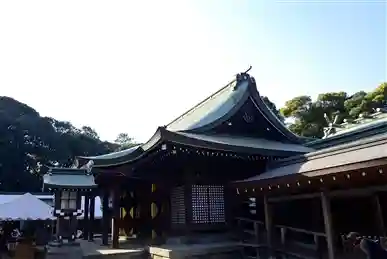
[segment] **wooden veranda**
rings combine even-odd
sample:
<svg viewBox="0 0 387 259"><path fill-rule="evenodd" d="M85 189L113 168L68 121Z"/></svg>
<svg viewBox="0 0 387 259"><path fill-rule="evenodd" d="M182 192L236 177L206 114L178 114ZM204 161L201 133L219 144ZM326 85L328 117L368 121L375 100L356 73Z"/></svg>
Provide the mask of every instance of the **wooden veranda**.
<svg viewBox="0 0 387 259"><path fill-rule="evenodd" d="M236 182L236 194L240 198L239 210L244 212L243 217L236 219L243 233L249 233L254 235L244 237L244 245L251 250L265 254L273 255L282 254L299 258L366 258L362 252L345 245L345 235L353 231L376 240L385 236L385 225L387 209L387 135L376 138L356 141L348 145L342 145L325 150L318 151L292 161L280 162L279 166L260 175L246 180ZM259 253L252 256L262 258Z"/></svg>

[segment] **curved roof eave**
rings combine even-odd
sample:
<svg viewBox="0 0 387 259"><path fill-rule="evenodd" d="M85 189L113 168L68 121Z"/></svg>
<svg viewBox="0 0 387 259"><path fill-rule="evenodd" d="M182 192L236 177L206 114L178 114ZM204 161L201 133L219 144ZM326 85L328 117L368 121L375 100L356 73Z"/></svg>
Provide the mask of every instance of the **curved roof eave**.
<svg viewBox="0 0 387 259"><path fill-rule="evenodd" d="M261 97L257 89L255 80L252 77L252 82L249 86L250 95L255 106L270 124L279 132L292 142L302 144L306 142L306 140L295 134L289 130L286 126L268 107L264 102Z"/></svg>
<svg viewBox="0 0 387 259"><path fill-rule="evenodd" d="M94 160L90 156L88 160L93 160L94 163L93 167L99 168L103 168L122 165L128 163L132 163L142 158L151 151L156 149L160 144L167 143L172 143L204 149L210 149L215 151L234 152L249 154L254 154L282 156L287 156L306 153L314 150L297 144L286 144L279 142L262 139L233 136L224 135L220 136L182 132L172 132L160 126L156 132L150 140L139 147L134 151L126 155L109 159L98 159Z"/></svg>
<svg viewBox="0 0 387 259"><path fill-rule="evenodd" d="M218 125L228 119L234 112L240 108L243 103L247 100L250 77L246 74L237 77L237 79L232 81L224 87L192 108L176 119L169 123L166 127L167 131L179 132L177 131L190 132L202 132L217 125Z"/></svg>
<svg viewBox="0 0 387 259"><path fill-rule="evenodd" d="M76 158L87 160L104 160L113 159L119 157L128 155L132 153L138 149L141 145L136 145L127 149L110 153L101 155L93 156L79 156Z"/></svg>
<svg viewBox="0 0 387 259"><path fill-rule="evenodd" d="M152 137L145 143L129 149L123 151L127 152L120 151L100 156L82 157L78 157L79 159L86 160L91 160L94 162L93 167L101 168L102 167L107 167L116 166L135 161L147 154L150 151L159 144L162 138L162 127L159 127Z"/></svg>
<svg viewBox="0 0 387 259"><path fill-rule="evenodd" d="M243 137L228 135L215 135L201 134L182 132L175 132L165 131L163 135L166 141L178 144L195 147L195 148L216 150L226 152L233 152L254 155L288 156L298 154L302 154L314 151L314 149L297 144L288 144L275 141L258 138Z"/></svg>
<svg viewBox="0 0 387 259"><path fill-rule="evenodd" d="M237 112L248 99L252 99L251 100L259 112L279 133L283 135L291 142L300 144L308 141L291 132L267 106L262 99L257 89L255 79L246 73L237 74L237 79L233 81L226 86L173 121L166 126L167 131L179 132L200 133L207 132L228 120ZM205 116L199 117L205 113L207 113Z"/></svg>
<svg viewBox="0 0 387 259"><path fill-rule="evenodd" d="M304 143L303 139L292 133L277 117L266 105L261 98L256 86L255 79L245 72L237 75L235 80L182 115L164 127L159 127L154 135L144 144L129 149L100 156L84 157L77 157L83 160L93 160L95 167L104 167L117 166L125 163L129 163L139 159L155 148L160 143L164 141L173 141L172 133L194 133L203 134L224 122L234 115L247 100L251 99L258 111L278 132L286 137L291 143L298 144Z"/></svg>

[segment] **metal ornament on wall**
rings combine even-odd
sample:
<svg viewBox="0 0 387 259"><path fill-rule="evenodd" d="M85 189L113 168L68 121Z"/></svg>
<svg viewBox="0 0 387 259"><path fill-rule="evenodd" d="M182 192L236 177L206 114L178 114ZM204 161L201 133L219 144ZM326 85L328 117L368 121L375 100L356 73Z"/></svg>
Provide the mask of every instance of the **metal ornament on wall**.
<svg viewBox="0 0 387 259"><path fill-rule="evenodd" d="M243 116L244 121L247 123L252 123L254 120L254 116L249 114L248 112L245 112Z"/></svg>
<svg viewBox="0 0 387 259"><path fill-rule="evenodd" d="M114 193L112 190L111 192L108 199L108 208L111 209L113 208L113 199Z"/></svg>

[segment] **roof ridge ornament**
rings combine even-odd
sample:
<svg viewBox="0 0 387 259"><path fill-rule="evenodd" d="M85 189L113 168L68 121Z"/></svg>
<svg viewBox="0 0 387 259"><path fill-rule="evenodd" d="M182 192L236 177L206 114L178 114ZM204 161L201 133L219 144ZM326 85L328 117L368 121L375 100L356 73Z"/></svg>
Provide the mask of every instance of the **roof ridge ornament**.
<svg viewBox="0 0 387 259"><path fill-rule="evenodd" d="M238 73L236 76L236 83L234 87L233 88L234 91L238 89L239 84L241 81L250 79L250 75L249 77L248 73L252 68L252 66L248 66L250 67L244 72Z"/></svg>
<svg viewBox="0 0 387 259"><path fill-rule="evenodd" d="M241 74L245 74L249 72L252 68L251 64L248 69L244 72Z"/></svg>
<svg viewBox="0 0 387 259"><path fill-rule="evenodd" d="M75 169L79 167L79 162L77 158L75 158L71 167L69 168L74 168Z"/></svg>
<svg viewBox="0 0 387 259"><path fill-rule="evenodd" d="M324 130L324 138L328 137L330 135L334 134L336 132L336 128L340 128L340 126L341 125L337 124L339 116L340 115L336 114L332 122L328 116L327 113L324 113L324 117L328 125L328 127L325 127Z"/></svg>
<svg viewBox="0 0 387 259"><path fill-rule="evenodd" d="M81 167L81 169L85 169L87 173L87 175L90 175L92 170L93 164L94 166L94 162L93 160L89 160L85 165Z"/></svg>
<svg viewBox="0 0 387 259"><path fill-rule="evenodd" d="M334 135L342 130L351 129L355 128L362 125L366 125L366 124L375 122L381 120L385 120L387 117L387 106L383 106L378 108L373 108L371 112L364 112L359 114L357 118L354 119L350 118L345 118L342 123L338 124L336 118L335 119L333 123L330 121L329 117L325 114L324 113L324 118L325 118L329 126L324 128L324 138Z"/></svg>

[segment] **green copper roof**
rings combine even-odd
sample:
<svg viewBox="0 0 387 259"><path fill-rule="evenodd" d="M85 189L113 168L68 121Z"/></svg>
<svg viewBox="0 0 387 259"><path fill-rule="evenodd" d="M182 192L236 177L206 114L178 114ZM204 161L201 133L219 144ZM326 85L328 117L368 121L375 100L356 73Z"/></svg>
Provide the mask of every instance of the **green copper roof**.
<svg viewBox="0 0 387 259"><path fill-rule="evenodd" d="M317 149L333 146L350 142L361 139L386 133L387 131L387 113L385 109L378 109L375 113L368 116L359 117L358 119L351 121L344 120L344 123L340 124L335 124L331 125L325 129L327 134L323 139L319 139L306 143L307 146Z"/></svg>
<svg viewBox="0 0 387 259"><path fill-rule="evenodd" d="M166 129L172 131L191 131L197 129L213 122L221 118L229 113L243 98L246 99L246 94L248 89L249 83L248 81L243 81L239 83L235 80L211 96L176 119L166 126Z"/></svg>
<svg viewBox="0 0 387 259"><path fill-rule="evenodd" d="M304 140L290 131L266 105L263 101L257 89L255 79L246 73L241 73L236 76L236 79L180 116L165 126L166 130L176 132L205 133L217 131L218 127L225 123L239 112L242 107L248 103L252 103L253 107L250 114L245 114L245 116L252 117L255 121L263 120L273 129L271 133L282 137L285 142L296 143L304 143ZM263 138L266 136L257 136Z"/></svg>
<svg viewBox="0 0 387 259"><path fill-rule="evenodd" d="M345 120L343 124L333 125L334 131L330 134L324 138L328 138L356 131L361 130L368 128L372 128L379 125L387 123L387 112L384 112L386 111L380 109L380 110L368 116L362 116L357 119L353 121L349 121Z"/></svg>
<svg viewBox="0 0 387 259"><path fill-rule="evenodd" d="M380 160L387 158L387 132L385 134L355 141L354 142L340 145L323 149L303 155L284 159L272 164L272 168L261 174L238 182L246 183L247 182L253 182L291 176L304 175L302 176L311 177L323 174L340 172L341 166L350 165L371 161ZM362 166L367 167L367 163ZM361 167L355 167L358 169Z"/></svg>
<svg viewBox="0 0 387 259"><path fill-rule="evenodd" d="M298 153L305 153L314 151L314 149L310 148L297 144L291 144L259 138L242 137L238 136L224 135L215 135L199 134L179 132L178 134L189 138L193 140L193 141L197 141L197 145L201 146L199 141L214 143L215 147L218 145L230 146L230 151L233 151L231 147L240 147L246 149L251 149L251 152L254 153L254 149L258 155L261 151L263 155L270 151L275 151L279 156L282 152L286 153L288 152L293 154ZM226 147L221 149L226 150Z"/></svg>
<svg viewBox="0 0 387 259"><path fill-rule="evenodd" d="M93 161L93 167L107 167L121 165L121 164L133 162L140 159L152 150L160 150L160 144L165 143L177 144L194 147L200 149L210 149L218 151L262 155L269 155L286 157L292 155L310 152L315 149L298 144L284 143L277 141L260 138L254 138L230 135L222 134L203 134L184 132L175 132L169 131L161 127L158 130L150 140L139 147L129 152L130 150L122 155L116 155L112 156L108 159L99 159L99 157L80 157L80 159Z"/></svg>
<svg viewBox="0 0 387 259"><path fill-rule="evenodd" d="M273 150L291 155L291 152L298 153L310 152L311 148L302 147L305 140L292 133L273 113L266 105L261 98L257 90L254 78L245 72L238 74L233 81L165 126L159 127L155 134L144 144L122 151L100 156L84 157L77 157L80 159L93 161L93 167L103 167L114 166L134 161L140 159L152 150L158 149L160 144L170 142L178 143L180 141L184 142L184 145L196 146L200 146L210 149L216 148L231 152L236 152L259 153L263 150L272 151L273 143L282 142L289 144L289 146L283 145L284 151L277 147ZM272 141L272 143L264 147L254 143L265 140L266 139ZM251 134L248 142L245 136ZM271 148L266 149L269 145Z"/></svg>
<svg viewBox="0 0 387 259"><path fill-rule="evenodd" d="M43 177L44 187L51 188L72 188L74 189L93 188L97 187L94 180L94 176L83 169L63 168L50 168L48 172Z"/></svg>
<svg viewBox="0 0 387 259"><path fill-rule="evenodd" d="M90 160L102 160L107 159L105 160L114 159L120 157L126 156L131 154L132 153L140 147L140 145L137 145L130 148L123 150L106 154L102 155L86 157L84 157Z"/></svg>

